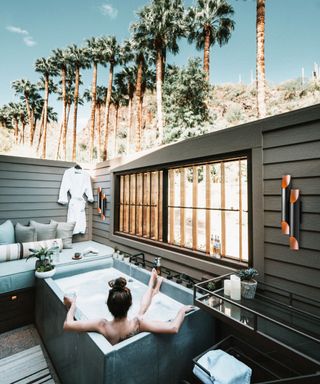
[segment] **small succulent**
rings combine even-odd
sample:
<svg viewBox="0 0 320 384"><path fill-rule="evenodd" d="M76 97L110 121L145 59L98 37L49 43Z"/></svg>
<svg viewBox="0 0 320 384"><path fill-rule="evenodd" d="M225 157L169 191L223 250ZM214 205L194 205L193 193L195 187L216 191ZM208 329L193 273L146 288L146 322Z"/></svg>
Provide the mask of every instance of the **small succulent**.
<svg viewBox="0 0 320 384"><path fill-rule="evenodd" d="M54 269L54 265L51 262L52 255L53 255L57 247L58 246L56 246L49 248L41 247L38 249L29 249L30 253L30 255L25 259L27 260L32 257L36 257L37 259L35 267L37 272L45 272L52 271L50 270Z"/></svg>
<svg viewBox="0 0 320 384"><path fill-rule="evenodd" d="M249 269L243 269L238 272L238 276L240 277L241 281L252 281L254 277L258 275L258 271L256 269L252 268L247 268Z"/></svg>

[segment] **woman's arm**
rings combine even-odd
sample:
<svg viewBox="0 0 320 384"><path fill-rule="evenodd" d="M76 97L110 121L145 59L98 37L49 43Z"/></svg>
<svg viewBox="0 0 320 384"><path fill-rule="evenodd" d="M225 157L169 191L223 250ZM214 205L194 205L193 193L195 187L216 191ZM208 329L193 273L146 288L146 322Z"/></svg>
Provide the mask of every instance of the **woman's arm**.
<svg viewBox="0 0 320 384"><path fill-rule="evenodd" d="M158 321L149 320L145 320L142 318L139 319L140 327L140 332L151 332L156 333L173 334L178 333L183 322L185 317L185 314L189 312L195 308L190 305L181 308L176 315L175 319L170 322Z"/></svg>
<svg viewBox="0 0 320 384"><path fill-rule="evenodd" d="M102 320L80 320L76 321L74 318L76 307L76 299L70 299L65 297L64 300L65 305L69 308L63 327L64 331L69 331L88 332L92 331L96 332L103 333L103 327L105 320L101 319Z"/></svg>

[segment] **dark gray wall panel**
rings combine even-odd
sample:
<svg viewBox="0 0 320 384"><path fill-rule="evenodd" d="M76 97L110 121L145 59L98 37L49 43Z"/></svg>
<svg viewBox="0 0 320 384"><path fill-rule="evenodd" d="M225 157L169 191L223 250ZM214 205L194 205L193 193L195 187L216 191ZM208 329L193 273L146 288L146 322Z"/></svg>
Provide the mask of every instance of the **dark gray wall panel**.
<svg viewBox="0 0 320 384"><path fill-rule="evenodd" d="M307 213L315 213L319 214L320 212L320 196L308 196L302 195L303 197L303 203L301 206L302 212ZM279 196L265 196L264 202L264 206L266 211L276 211L280 213L281 207L281 199L279 199Z"/></svg>
<svg viewBox="0 0 320 384"><path fill-rule="evenodd" d="M320 235L320 215L318 214L308 213L304 213L303 216L303 220L301 223L301 229L305 231L314 231L319 232L319 237ZM275 212L265 211L264 218L264 222L265 226L270 227L277 228L281 228L280 222L281 220L281 213L279 212Z"/></svg>
<svg viewBox="0 0 320 384"><path fill-rule="evenodd" d="M287 146L291 144L302 143L312 141L320 140L320 126L319 121L314 121L310 123L304 124L303 129L301 129L301 125L292 126L276 131L265 132L263 140L263 146L265 149L270 148L281 146Z"/></svg>
<svg viewBox="0 0 320 384"><path fill-rule="evenodd" d="M303 178L301 176L293 179L292 187L300 189L303 196L308 195L312 195L319 196L320 184L320 178ZM281 177L277 180L265 180L264 185L264 195L281 195Z"/></svg>
<svg viewBox="0 0 320 384"><path fill-rule="evenodd" d="M267 259L289 263L305 266L306 264L311 266L316 269L320 270L320 260L319 253L316 251L308 250L304 250L302 258L300 253L291 251L287 245L271 244L265 244L265 258Z"/></svg>
<svg viewBox="0 0 320 384"><path fill-rule="evenodd" d="M320 239L320 113L314 115L313 120L299 120L294 125L272 130L263 131L264 177L264 222L265 228L264 232L265 244L265 278L267 282L276 283L298 292L302 292L308 296L315 298L319 298ZM300 249L296 251L289 250L289 238L281 233L280 224L281 216L281 176L289 173L292 177L292 187L300 190L302 206L301 211ZM315 112L314 107L311 112Z"/></svg>
<svg viewBox="0 0 320 384"><path fill-rule="evenodd" d="M320 146L320 141L312 142L292 145L273 148L269 148L264 151L264 164L265 164L294 161L299 160L311 159L315 159L319 158Z"/></svg>
<svg viewBox="0 0 320 384"><path fill-rule="evenodd" d="M286 163L276 163L264 166L264 176L265 180L272 179L278 179L282 177L282 175L289 174L293 177L301 177L302 174L304 178L305 177L311 177L320 176L320 160L318 159L311 160L297 161Z"/></svg>

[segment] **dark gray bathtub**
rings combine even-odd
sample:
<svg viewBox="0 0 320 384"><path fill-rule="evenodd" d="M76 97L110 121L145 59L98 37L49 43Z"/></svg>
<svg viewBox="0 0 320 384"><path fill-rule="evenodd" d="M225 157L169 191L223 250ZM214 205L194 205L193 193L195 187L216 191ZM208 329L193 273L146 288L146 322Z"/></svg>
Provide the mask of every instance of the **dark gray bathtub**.
<svg viewBox="0 0 320 384"><path fill-rule="evenodd" d="M73 275L112 267L124 273L129 274L129 266L122 261L109 259L92 262L87 265L61 267L53 278L37 281L36 290L36 325L59 376L63 384L88 384L93 383L100 384L151 384L156 383L177 384L181 380L190 376L192 369L192 358L196 356L214 343L215 337L214 332L215 326L213 318L198 309L188 314L178 334L174 335L156 335L148 333L141 333L114 346L109 343L102 335L95 333L72 333L63 331L63 324L66 314L66 310L63 304L63 293L55 280ZM164 281L161 288L162 293L183 304L192 304L192 291L169 281ZM132 277L146 284L149 279L150 273L133 266L130 271ZM78 308L76 318L86 317Z"/></svg>

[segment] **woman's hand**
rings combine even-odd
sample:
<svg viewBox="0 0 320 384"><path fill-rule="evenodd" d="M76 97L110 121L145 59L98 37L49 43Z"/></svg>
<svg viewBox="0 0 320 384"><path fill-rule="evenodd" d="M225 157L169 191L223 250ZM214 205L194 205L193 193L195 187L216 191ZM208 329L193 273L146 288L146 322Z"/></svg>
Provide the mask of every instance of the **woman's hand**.
<svg viewBox="0 0 320 384"><path fill-rule="evenodd" d="M195 309L195 306L191 305L187 305L183 306L180 310L181 311L185 314Z"/></svg>
<svg viewBox="0 0 320 384"><path fill-rule="evenodd" d="M76 296L71 297L67 296L64 296L64 304L68 309L74 304L75 306L76 300Z"/></svg>

